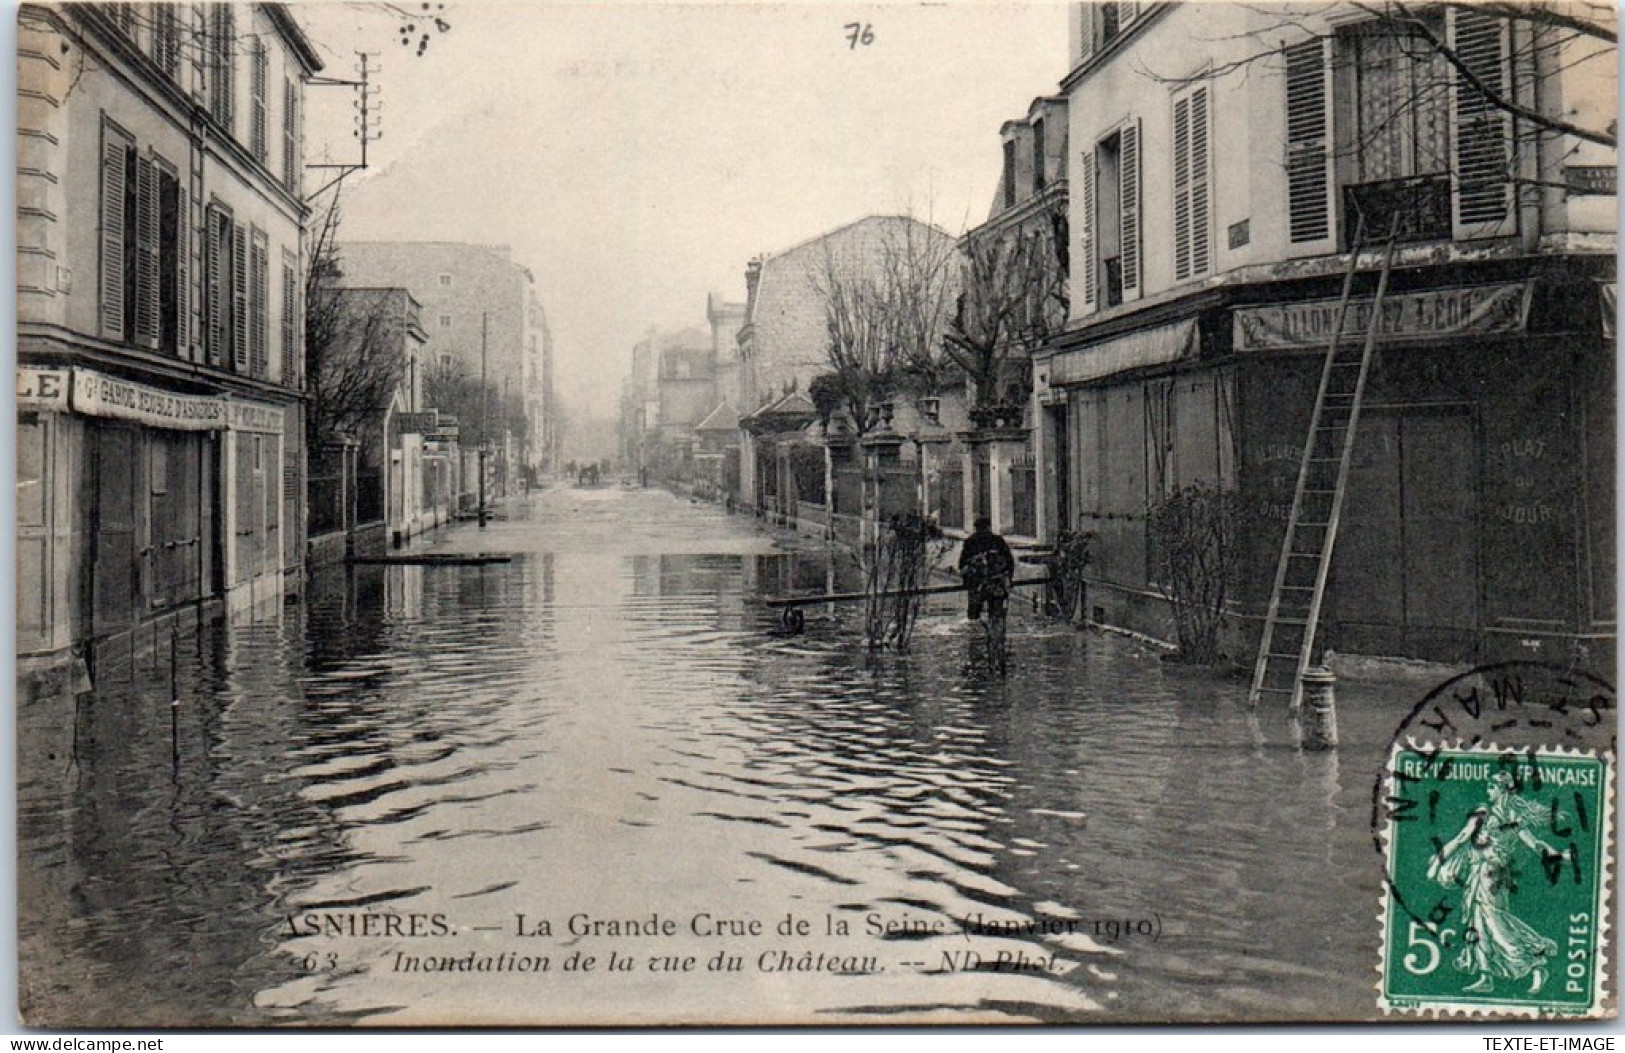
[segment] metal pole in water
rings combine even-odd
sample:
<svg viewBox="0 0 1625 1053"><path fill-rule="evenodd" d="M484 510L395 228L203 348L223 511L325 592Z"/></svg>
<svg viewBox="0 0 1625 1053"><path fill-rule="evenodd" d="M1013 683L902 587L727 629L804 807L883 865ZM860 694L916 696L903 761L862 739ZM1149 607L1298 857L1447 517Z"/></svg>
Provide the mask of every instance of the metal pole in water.
<svg viewBox="0 0 1625 1053"><path fill-rule="evenodd" d="M478 527L485 528L487 521L486 494L486 448L488 443L487 430L487 399L486 395L487 373L487 329L488 315L482 312L480 395L480 443L477 456L479 477L478 490Z"/></svg>
<svg viewBox="0 0 1625 1053"><path fill-rule="evenodd" d="M179 761L178 736L178 711L180 704L178 692L178 627L172 624L170 655L170 702L172 753L172 768L178 775Z"/></svg>

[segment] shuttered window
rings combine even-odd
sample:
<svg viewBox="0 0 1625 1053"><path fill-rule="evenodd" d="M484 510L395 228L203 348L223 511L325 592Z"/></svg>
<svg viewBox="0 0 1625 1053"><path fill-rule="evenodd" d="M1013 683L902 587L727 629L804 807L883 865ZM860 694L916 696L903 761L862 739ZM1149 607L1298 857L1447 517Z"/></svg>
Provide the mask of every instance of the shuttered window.
<svg viewBox="0 0 1625 1053"><path fill-rule="evenodd" d="M1286 141L1287 197L1290 241L1296 244L1328 240L1332 235L1331 193L1333 188L1330 119L1330 41L1318 38L1285 49L1287 130Z"/></svg>
<svg viewBox="0 0 1625 1053"><path fill-rule="evenodd" d="M267 104L268 82L268 54L264 43L257 43L251 55L251 100L250 149L254 158L262 163L266 163L268 159L268 127Z"/></svg>
<svg viewBox="0 0 1625 1053"><path fill-rule="evenodd" d="M1184 280L1208 273L1211 267L1211 214L1210 87L1202 84L1181 93L1174 98L1173 130L1174 246L1175 280Z"/></svg>
<svg viewBox="0 0 1625 1053"><path fill-rule="evenodd" d="M240 373L247 373L249 366L249 331L248 294L249 251L247 231L243 225L237 224L232 228L231 249L231 275L230 282L232 363L235 370Z"/></svg>
<svg viewBox="0 0 1625 1053"><path fill-rule="evenodd" d="M1516 226L1513 205L1513 125L1511 116L1491 98L1511 99L1513 89L1510 65L1510 25L1505 18L1460 8L1449 9L1449 41L1464 68L1484 87L1482 91L1461 70L1455 71L1453 129L1455 192L1455 237L1467 238L1509 233Z"/></svg>
<svg viewBox="0 0 1625 1053"><path fill-rule="evenodd" d="M261 379L268 379L268 240L265 233L256 229L251 233L248 300L249 338L249 375Z"/></svg>
<svg viewBox="0 0 1625 1053"><path fill-rule="evenodd" d="M300 193L299 177L301 168L302 154L299 143L299 110L300 96L297 82L290 78L284 83L284 102L282 114L283 183L290 192L296 195Z"/></svg>
<svg viewBox="0 0 1625 1053"><path fill-rule="evenodd" d="M1141 132L1139 119L1134 119L1124 126L1119 135L1119 209L1121 294L1124 301L1138 298L1141 292L1142 252Z"/></svg>
<svg viewBox="0 0 1625 1053"><path fill-rule="evenodd" d="M1079 172L1079 198L1077 211L1079 238L1078 252L1075 261L1081 280L1082 301L1086 311L1092 311L1097 307L1099 298L1098 265L1095 241L1096 215L1096 159L1092 147L1082 154Z"/></svg>
<svg viewBox="0 0 1625 1053"><path fill-rule="evenodd" d="M102 128L99 295L101 335L114 339L124 339L126 318L126 226L129 219L127 201L129 195L130 161L134 146L133 139L110 122L104 121Z"/></svg>

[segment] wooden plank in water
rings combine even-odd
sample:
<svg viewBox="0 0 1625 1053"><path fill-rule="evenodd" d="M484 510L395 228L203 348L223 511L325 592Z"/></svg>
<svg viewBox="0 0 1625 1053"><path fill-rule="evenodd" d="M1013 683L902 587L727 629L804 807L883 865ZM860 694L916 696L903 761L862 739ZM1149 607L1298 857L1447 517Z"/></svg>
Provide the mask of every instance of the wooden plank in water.
<svg viewBox="0 0 1625 1053"><path fill-rule="evenodd" d="M346 563L372 565L475 565L509 563L514 557L504 554L470 553L415 553L373 556L351 556L346 559Z"/></svg>

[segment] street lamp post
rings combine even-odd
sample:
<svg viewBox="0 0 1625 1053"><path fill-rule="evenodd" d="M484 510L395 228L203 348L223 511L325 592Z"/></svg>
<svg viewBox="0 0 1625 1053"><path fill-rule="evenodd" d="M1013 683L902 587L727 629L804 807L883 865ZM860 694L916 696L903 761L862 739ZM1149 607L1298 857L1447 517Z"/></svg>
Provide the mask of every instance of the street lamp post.
<svg viewBox="0 0 1625 1053"><path fill-rule="evenodd" d="M480 392L481 396L480 419L480 444L478 450L478 526L483 529L487 522L486 487L486 456L489 445L487 426L487 327L488 315L482 311Z"/></svg>

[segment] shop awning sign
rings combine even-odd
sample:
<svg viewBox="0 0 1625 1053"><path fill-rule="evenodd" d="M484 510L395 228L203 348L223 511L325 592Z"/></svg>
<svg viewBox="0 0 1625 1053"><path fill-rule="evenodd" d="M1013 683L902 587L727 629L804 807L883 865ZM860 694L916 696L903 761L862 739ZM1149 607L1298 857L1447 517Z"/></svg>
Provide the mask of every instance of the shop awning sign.
<svg viewBox="0 0 1625 1053"><path fill-rule="evenodd" d="M87 416L128 420L152 427L186 431L224 430L281 434L285 423L284 409L280 406L248 400L173 392L83 369L76 369L72 371L71 397L73 411ZM32 405L23 399L25 377L19 372L19 405Z"/></svg>
<svg viewBox="0 0 1625 1053"><path fill-rule="evenodd" d="M1387 295L1382 301L1377 338L1382 343L1421 342L1520 333L1526 331L1532 287L1528 282L1437 289L1423 293ZM1340 301L1336 298L1295 303L1282 303L1238 309L1234 312L1234 345L1237 352L1320 349L1327 347L1336 328ZM1343 336L1364 338L1371 324L1373 303L1371 296L1350 300Z"/></svg>
<svg viewBox="0 0 1625 1053"><path fill-rule="evenodd" d="M284 415L282 407L233 399L227 402L230 429L236 431L267 433L282 433L284 426Z"/></svg>
<svg viewBox="0 0 1625 1053"><path fill-rule="evenodd" d="M1195 355L1197 348L1197 332L1195 319L1186 319L1175 323L1135 331L1098 345L1059 353L1050 360L1048 384L1053 387L1079 384L1097 380L1122 372L1175 362Z"/></svg>
<svg viewBox="0 0 1625 1053"><path fill-rule="evenodd" d="M225 428L227 418L227 402L222 398L175 393L119 379L88 370L76 369L73 373L72 401L74 410L84 415L131 420L151 426L179 430L211 430Z"/></svg>

